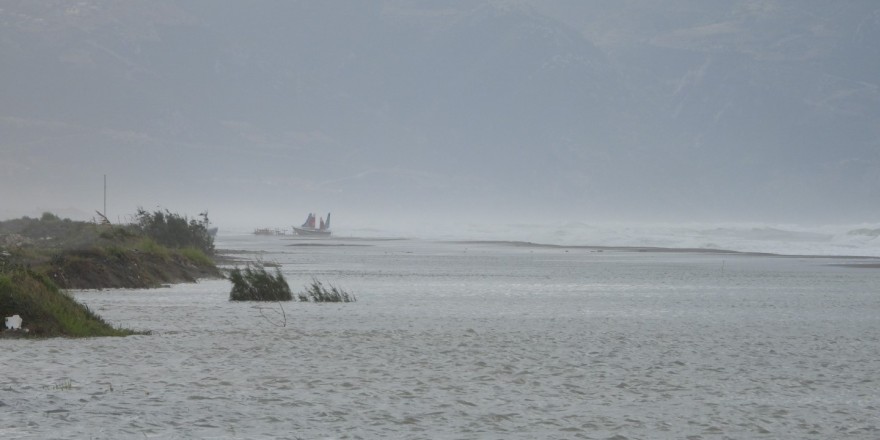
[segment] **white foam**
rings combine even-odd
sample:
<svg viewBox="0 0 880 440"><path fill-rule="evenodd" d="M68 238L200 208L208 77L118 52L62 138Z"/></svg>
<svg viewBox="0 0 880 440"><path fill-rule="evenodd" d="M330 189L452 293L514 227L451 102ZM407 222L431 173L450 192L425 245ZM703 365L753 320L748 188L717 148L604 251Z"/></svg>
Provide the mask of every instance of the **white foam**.
<svg viewBox="0 0 880 440"><path fill-rule="evenodd" d="M496 225L474 224L434 226L404 230L360 229L340 229L338 235L371 236L399 236L446 240L486 240L523 241L546 244L581 246L638 246L681 248L708 248L747 252L770 253L788 255L840 255L880 257L880 239L877 234L870 234L880 229L880 224L804 226L787 224L751 223L701 223L679 224L601 223L570 223L553 224L504 224ZM868 232L859 234L859 229Z"/></svg>

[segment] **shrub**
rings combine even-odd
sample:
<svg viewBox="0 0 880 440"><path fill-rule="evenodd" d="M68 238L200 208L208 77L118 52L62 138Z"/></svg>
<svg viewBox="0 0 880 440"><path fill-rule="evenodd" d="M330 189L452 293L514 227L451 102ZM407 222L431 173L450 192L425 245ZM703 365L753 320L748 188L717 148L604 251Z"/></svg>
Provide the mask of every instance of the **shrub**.
<svg viewBox="0 0 880 440"><path fill-rule="evenodd" d="M146 211L139 207L136 216L136 223L143 233L163 245L175 248L195 247L208 255L213 255L214 249L214 239L207 229L210 222L206 211L200 214L201 220L191 219L172 212L158 210L151 213Z"/></svg>
<svg viewBox="0 0 880 440"><path fill-rule="evenodd" d="M99 238L113 242L125 242L131 239L135 238L139 235L133 227L129 225L114 225L112 226L99 228Z"/></svg>
<svg viewBox="0 0 880 440"><path fill-rule="evenodd" d="M323 283L313 277L311 284L307 285L305 291L298 294L298 299L304 302L308 301L315 302L353 302L357 300L354 295L332 285L325 287Z"/></svg>
<svg viewBox="0 0 880 440"><path fill-rule="evenodd" d="M277 267L274 274L267 272L262 265L253 266L249 264L243 271L237 267L231 270L229 278L233 285L230 294L230 301L292 301L292 294L288 284Z"/></svg>
<svg viewBox="0 0 880 440"><path fill-rule="evenodd" d="M59 221L61 220L58 216L53 213L49 212L44 212L42 215L40 220L44 222L55 221Z"/></svg>

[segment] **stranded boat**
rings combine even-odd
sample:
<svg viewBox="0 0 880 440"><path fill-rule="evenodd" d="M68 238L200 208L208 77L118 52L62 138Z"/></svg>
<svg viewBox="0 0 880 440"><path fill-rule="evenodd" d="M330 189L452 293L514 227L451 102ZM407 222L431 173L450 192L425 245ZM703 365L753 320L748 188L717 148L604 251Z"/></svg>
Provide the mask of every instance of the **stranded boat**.
<svg viewBox="0 0 880 440"><path fill-rule="evenodd" d="M304 223L299 227L294 226L293 229L296 235L303 236L328 236L331 234L330 227L330 213L328 213L326 224L322 217L317 228L316 225L315 215L311 212Z"/></svg>

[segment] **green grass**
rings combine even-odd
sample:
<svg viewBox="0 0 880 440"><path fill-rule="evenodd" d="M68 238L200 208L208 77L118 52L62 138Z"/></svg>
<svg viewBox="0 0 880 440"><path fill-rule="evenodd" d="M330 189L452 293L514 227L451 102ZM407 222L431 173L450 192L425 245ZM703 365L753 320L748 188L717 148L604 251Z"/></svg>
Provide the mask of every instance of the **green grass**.
<svg viewBox="0 0 880 440"><path fill-rule="evenodd" d="M179 250L180 255L195 264L199 266L214 266L214 261L200 249L195 247L187 247Z"/></svg>
<svg viewBox="0 0 880 440"><path fill-rule="evenodd" d="M171 257L171 252L168 247L160 244L153 239L148 237L143 237L135 246L135 248L142 252L158 256L164 260L169 260Z"/></svg>
<svg viewBox="0 0 880 440"><path fill-rule="evenodd" d="M124 336L136 333L131 330L116 328L108 324L95 314L86 306L76 301L66 293L60 290L45 276L26 269L15 269L0 275L0 316L10 316L17 313L23 320L22 327L29 330L28 335L40 337L60 336L79 337L106 336Z"/></svg>

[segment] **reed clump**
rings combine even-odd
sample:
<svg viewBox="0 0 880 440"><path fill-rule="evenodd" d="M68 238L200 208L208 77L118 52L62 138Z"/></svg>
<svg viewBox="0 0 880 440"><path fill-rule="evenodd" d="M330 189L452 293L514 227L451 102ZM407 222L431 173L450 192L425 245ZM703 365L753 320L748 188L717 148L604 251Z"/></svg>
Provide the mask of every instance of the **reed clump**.
<svg viewBox="0 0 880 440"><path fill-rule="evenodd" d="M299 301L304 302L352 302L356 301L355 295L342 289L332 285L325 286L323 283L315 278L313 278L311 283L305 286L305 291L298 294Z"/></svg>
<svg viewBox="0 0 880 440"><path fill-rule="evenodd" d="M263 265L249 265L243 270L237 267L230 271L229 278L233 285L230 294L230 301L291 301L293 297L290 287L278 268L272 273L267 271Z"/></svg>

